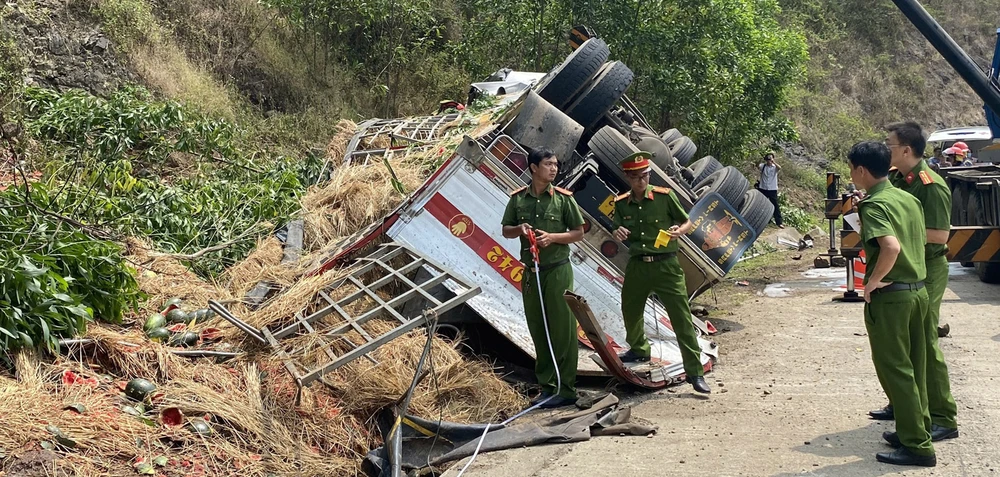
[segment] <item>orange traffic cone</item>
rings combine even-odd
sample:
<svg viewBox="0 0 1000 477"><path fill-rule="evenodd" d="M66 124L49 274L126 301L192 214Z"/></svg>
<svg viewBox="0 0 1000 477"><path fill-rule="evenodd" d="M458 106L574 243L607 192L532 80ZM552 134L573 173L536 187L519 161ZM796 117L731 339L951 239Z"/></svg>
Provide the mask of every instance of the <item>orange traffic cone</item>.
<svg viewBox="0 0 1000 477"><path fill-rule="evenodd" d="M853 259L853 277L855 290L864 290L864 279L866 271L865 256L862 250L858 258Z"/></svg>

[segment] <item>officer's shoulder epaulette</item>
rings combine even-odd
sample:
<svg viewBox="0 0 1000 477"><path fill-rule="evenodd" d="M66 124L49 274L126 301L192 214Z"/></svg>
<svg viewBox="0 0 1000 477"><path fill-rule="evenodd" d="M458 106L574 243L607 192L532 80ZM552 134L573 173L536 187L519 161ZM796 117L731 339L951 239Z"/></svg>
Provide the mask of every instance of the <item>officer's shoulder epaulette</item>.
<svg viewBox="0 0 1000 477"><path fill-rule="evenodd" d="M572 196L573 192L563 188L559 187L554 187L555 190L560 193L568 196Z"/></svg>
<svg viewBox="0 0 1000 477"><path fill-rule="evenodd" d="M934 182L933 178L929 172L925 171L920 171L919 176L923 184L926 185L932 184Z"/></svg>
<svg viewBox="0 0 1000 477"><path fill-rule="evenodd" d="M615 198L615 202L620 201L627 199L629 195L629 193L625 193L620 195Z"/></svg>
<svg viewBox="0 0 1000 477"><path fill-rule="evenodd" d="M671 191L671 189L664 187L654 186L652 189L653 192L663 194L669 194Z"/></svg>
<svg viewBox="0 0 1000 477"><path fill-rule="evenodd" d="M528 189L528 186L524 186L511 192L510 195L513 196L524 191Z"/></svg>

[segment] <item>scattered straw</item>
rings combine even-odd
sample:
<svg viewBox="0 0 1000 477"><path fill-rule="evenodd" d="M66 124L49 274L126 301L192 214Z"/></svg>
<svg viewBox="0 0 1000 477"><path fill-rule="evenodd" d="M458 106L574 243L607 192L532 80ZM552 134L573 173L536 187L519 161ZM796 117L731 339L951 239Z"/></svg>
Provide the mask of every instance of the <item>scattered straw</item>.
<svg viewBox="0 0 1000 477"><path fill-rule="evenodd" d="M342 119L334 127L334 136L328 144L326 157L328 161L338 166L342 163L347 149L348 144L357 131L357 124L347 119Z"/></svg>
<svg viewBox="0 0 1000 477"><path fill-rule="evenodd" d="M14 379L0 375L0 417L3 423L0 445L10 456L0 467L0 476L21 462L43 459L50 475L135 476L135 462L165 455L169 464L160 470L167 475L358 475L362 456L381 441L373 418L380 409L395 404L409 386L427 337L418 329L371 352L376 364L361 358L325 376L322 383L299 390L278 357L247 346L243 333L217 319L199 326L217 326L225 330L222 346L248 352L226 363L178 358L163 345L150 342L136 325L127 329L92 324L86 336L96 342L46 364L35 354L16 355ZM203 307L209 299L224 300L242 296L259 281L267 279L286 288L254 313L235 303L229 309L256 328L277 325L300 311L315 312L317 293L353 270L335 269L316 277L297 277L306 265L330 250L332 244L383 217L404 198L392 186L389 170L379 162L365 166L337 166L330 182L314 188L302 199L306 256L297 264L281 266L281 245L275 237L261 240L252 254L224 274L225 287L201 279L176 260L150 254L151 244L136 238L126 240L127 258L138 268L140 288L151 297L142 313L159 309L165 299L176 296L192 307ZM434 376L426 376L415 389L409 412L428 419L439 418L459 422L495 422L525 407L526 400L496 376L488 363L464 358L457 349L460 344L435 338L429 364L434 364ZM433 145L392 151L386 157L407 192L412 192L456 145L464 130L484 131L492 126L484 114L477 119L465 117L447 127L447 136ZM353 331L332 340L318 336L303 336L286 343L297 359L312 365L329 361L328 349L339 355L363 340ZM126 399L117 385L136 377L148 378L159 386L157 399L142 420L124 411L141 406ZM159 412L168 407L178 408L188 421L202 417L212 422L213 434L202 437L183 427L169 427L159 422ZM357 125L341 120L326 156L339 165ZM54 425L78 444L74 450L40 451L40 441L54 441L49 425ZM390 331L396 323L376 320L362 325L366 332L376 337ZM65 371L98 380L95 384L62 384ZM361 147L386 147L390 140L385 136L373 138ZM334 300L352 292L349 286L329 291ZM87 410L83 416L65 408L69 404L82 404ZM373 304L359 299L348 308L354 312ZM333 314L317 325L328 328L337 324Z"/></svg>
<svg viewBox="0 0 1000 477"><path fill-rule="evenodd" d="M375 163L367 165L345 165L335 171L329 182L313 188L302 200L303 215L305 230L305 249L311 251L317 250L331 242L353 233L383 217L399 204L403 197L393 186L391 174L384 164ZM428 174L427 167L421 162L403 158L390 161L393 170L406 191L412 191L424 182Z"/></svg>
<svg viewBox="0 0 1000 477"><path fill-rule="evenodd" d="M259 309L247 315L245 321L256 328L263 328L294 316L294 314L304 309L315 299L317 292L327 287L332 283L346 275L347 271L340 269L333 269L322 274L303 278L267 302Z"/></svg>
<svg viewBox="0 0 1000 477"><path fill-rule="evenodd" d="M254 251L242 261L226 270L223 276L229 290L235 297L244 297L259 281L268 281L283 287L291 284L294 280L294 270L280 265L283 255L283 245L276 237L271 236L260 240Z"/></svg>
<svg viewBox="0 0 1000 477"><path fill-rule="evenodd" d="M442 413L445 420L468 423L477 422L495 422L511 415L526 406L526 399L495 375L491 366L484 362L464 358L458 350L459 343L435 338L432 347L432 359L438 382L436 388L431 375L422 380L414 392L409 413L429 419L437 419ZM338 389L345 409L353 414L373 415L379 410L396 402L407 390L415 373L417 363L426 343L426 331L416 330L376 350L372 356L379 364L373 364L366 360L357 360L337 371L330 379ZM371 322L376 333L381 334L391 329L393 325L383 321Z"/></svg>
<svg viewBox="0 0 1000 477"><path fill-rule="evenodd" d="M140 289L149 295L149 299L140 311L146 313L158 311L164 301L172 297L178 297L191 306L206 307L208 299L225 300L233 297L225 289L202 279L177 260L162 256L152 256L148 253L153 249L149 243L139 238L131 237L126 240L126 257L137 269Z"/></svg>

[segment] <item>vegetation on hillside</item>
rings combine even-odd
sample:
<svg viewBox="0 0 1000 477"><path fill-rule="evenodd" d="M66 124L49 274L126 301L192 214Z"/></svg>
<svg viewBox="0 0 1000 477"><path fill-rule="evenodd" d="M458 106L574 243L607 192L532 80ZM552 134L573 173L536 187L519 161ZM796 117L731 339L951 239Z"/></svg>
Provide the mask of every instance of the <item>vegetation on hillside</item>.
<svg viewBox="0 0 1000 477"><path fill-rule="evenodd" d="M981 101L894 5L890 0L781 0L783 24L804 32L808 41L810 54L805 81L793 92L787 114L794 121L802 143L812 156L842 161L851 144L861 139L881 137L882 128L889 123L902 120L917 120L928 132L941 128L985 123ZM983 69L988 70L998 26L996 2L977 0L946 1L942 0L924 0L920 2Z"/></svg>

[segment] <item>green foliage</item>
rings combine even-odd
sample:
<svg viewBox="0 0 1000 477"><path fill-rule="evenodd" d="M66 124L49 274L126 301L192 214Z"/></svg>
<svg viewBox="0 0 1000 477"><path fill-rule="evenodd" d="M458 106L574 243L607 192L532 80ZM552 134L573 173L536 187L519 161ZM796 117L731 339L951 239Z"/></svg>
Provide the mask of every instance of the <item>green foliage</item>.
<svg viewBox="0 0 1000 477"><path fill-rule="evenodd" d="M456 33L452 29L456 27L456 7L450 3L428 0L262 0L265 5L280 10L292 24L318 39L323 61L332 55L350 68L368 89L365 95L375 97L378 105L372 113L390 117L401 111L413 113L419 110L412 102L425 109L438 94L453 95L467 88L468 78L459 70L460 81L448 72L456 69L445 47Z"/></svg>
<svg viewBox="0 0 1000 477"><path fill-rule="evenodd" d="M320 162L315 156L305 161L270 156L265 150L245 151L235 145L245 140L245 132L226 121L203 117L175 102L153 100L141 89L123 89L106 101L76 90L62 93L29 87L26 102L27 129L40 139L52 155L62 160L52 163L51 186L60 190L48 199L48 206L79 221L112 229L122 234L149 236L160 249L186 255L222 243L236 241L222 250L204 255L190 265L205 276L222 271L225 267L244 257L252 248L258 235L289 218L298 208L298 195L317 178ZM177 157L191 163L171 164Z"/></svg>
<svg viewBox="0 0 1000 477"><path fill-rule="evenodd" d="M126 48L130 48L136 45L159 39L160 29L152 10L152 5L144 0L93 0L93 11L102 21L110 35Z"/></svg>
<svg viewBox="0 0 1000 477"><path fill-rule="evenodd" d="M239 132L229 122L199 116L175 101L154 101L146 90L134 87L122 88L106 100L76 89L63 92L30 86L25 91L25 108L32 134L65 147L64 152L93 164L97 162L109 163L125 159L144 165L153 165L163 162L170 152L180 152L210 157L216 154L226 157L240 156L235 144L235 139Z"/></svg>
<svg viewBox="0 0 1000 477"><path fill-rule="evenodd" d="M120 322L125 311L135 308L143 297L133 276L134 271L123 261L120 247L110 242L92 239L80 231L57 221L39 211L48 203L49 193L42 184L33 184L26 195L23 188L10 188L0 193L0 227L7 232L0 236L0 351L28 347L40 346L57 351L59 338L72 336L85 330L86 324L95 318L111 322Z"/></svg>
<svg viewBox="0 0 1000 477"><path fill-rule="evenodd" d="M779 206L781 210L782 218L784 223L793 227L801 232L807 231L819 224L819 220L815 215L804 209L793 205L788 202L788 196L782 192L779 196Z"/></svg>
<svg viewBox="0 0 1000 477"><path fill-rule="evenodd" d="M463 42L455 50L467 68L480 75L499 65L522 69L546 70L568 53L563 36L574 24L587 24L609 43L613 56L624 61L637 75L630 93L658 129L677 127L693 138L703 153L714 155L729 163L739 163L746 156L776 142L795 139L794 129L780 114L792 86L801 78L807 57L805 39L798 31L780 26L776 20L780 10L775 0L715 0L710 2L687 0L584 2L517 0L468 0Z"/></svg>

